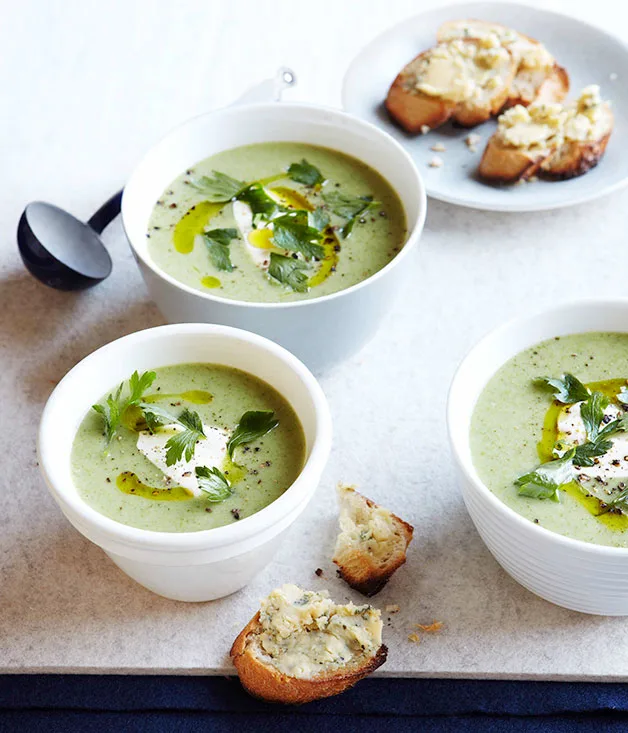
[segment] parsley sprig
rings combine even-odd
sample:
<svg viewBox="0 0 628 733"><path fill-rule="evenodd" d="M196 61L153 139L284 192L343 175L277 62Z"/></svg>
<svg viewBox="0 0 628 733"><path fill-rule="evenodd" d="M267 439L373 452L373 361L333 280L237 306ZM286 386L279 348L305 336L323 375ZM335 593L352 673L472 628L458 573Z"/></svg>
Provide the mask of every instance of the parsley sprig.
<svg viewBox="0 0 628 733"><path fill-rule="evenodd" d="M308 291L308 276L306 273L309 268L307 264L303 260L296 259L277 253L271 252L268 273L270 277L298 292L304 293Z"/></svg>
<svg viewBox="0 0 628 733"><path fill-rule="evenodd" d="M323 192L322 196L324 201L333 213L347 220L345 224L339 229L339 234L345 240L351 233L357 220L369 210L379 207L381 203L374 200L370 195L358 197L352 197L335 190L327 192Z"/></svg>
<svg viewBox="0 0 628 733"><path fill-rule="evenodd" d="M204 492L206 500L210 503L219 503L223 501L233 494L233 490L229 481L223 473L216 467L209 468L204 466L196 466L195 471L198 488Z"/></svg>
<svg viewBox="0 0 628 733"><path fill-rule="evenodd" d="M573 404L588 399L590 392L575 376L569 373L564 373L561 377L557 378L542 377L536 380L537 384L551 388L554 394L555 399L564 404Z"/></svg>
<svg viewBox="0 0 628 733"><path fill-rule="evenodd" d="M279 425L279 420L276 419L273 411L247 411L242 416L227 445L227 451L230 458L232 458L236 447L252 442L262 437Z"/></svg>
<svg viewBox="0 0 628 733"><path fill-rule="evenodd" d="M222 229L213 229L202 234L212 264L219 270L231 272L234 268L230 258L229 246L232 240L239 237L238 232L235 228L226 228Z"/></svg>
<svg viewBox="0 0 628 733"><path fill-rule="evenodd" d="M213 170L210 176L203 176L197 179L191 179L190 185L207 196L207 200L214 203L227 202L231 200L246 187L246 183L233 178L223 173Z"/></svg>
<svg viewBox="0 0 628 733"><path fill-rule="evenodd" d="M123 381L114 392L108 395L103 404L94 404L91 409L103 416L104 424L104 433L108 447L120 426L125 411L130 407L139 405L144 394L150 387L156 378L156 373L152 371L145 372L140 375L136 370L131 376L128 382L128 396L122 397L125 385Z"/></svg>
<svg viewBox="0 0 628 733"><path fill-rule="evenodd" d="M288 176L293 180L308 186L318 186L322 184L325 179L319 169L309 163L305 158L299 163L294 163L289 166L287 170Z"/></svg>
<svg viewBox="0 0 628 733"><path fill-rule="evenodd" d="M196 443L200 440L206 438L200 416L196 412L185 408L178 417L154 403L139 402L138 406L143 412L145 421L149 431L153 433L164 425L175 424L182 428L172 435L165 444L166 450L166 465L171 466L178 462L184 455L186 461L190 461L194 454Z"/></svg>
<svg viewBox="0 0 628 733"><path fill-rule="evenodd" d="M272 220L273 230L273 242L279 248L300 253L307 259L314 258L323 258L325 253L322 243L322 233L316 228L309 226L307 212L298 210L286 213Z"/></svg>
<svg viewBox="0 0 628 733"><path fill-rule="evenodd" d="M555 398L564 404L580 403L580 415L586 429L587 441L572 447L557 459L542 464L535 470L516 479L515 484L518 488L519 495L548 500L559 501L559 490L561 486L578 479L578 468L595 466L595 459L607 453L612 447L611 438L618 433L628 431L628 414L607 423L604 422L605 410L610 401L603 393L596 391L592 393L572 375L565 374L559 379L544 378L543 382L555 390ZM576 399L585 395L584 399Z"/></svg>

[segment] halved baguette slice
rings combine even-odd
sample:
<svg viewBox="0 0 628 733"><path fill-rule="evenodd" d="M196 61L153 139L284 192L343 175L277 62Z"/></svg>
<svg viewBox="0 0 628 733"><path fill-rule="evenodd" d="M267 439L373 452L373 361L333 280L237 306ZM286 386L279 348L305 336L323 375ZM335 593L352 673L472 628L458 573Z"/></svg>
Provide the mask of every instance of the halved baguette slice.
<svg viewBox="0 0 628 733"><path fill-rule="evenodd" d="M505 107L521 104L526 106L534 102L542 101L548 103L563 101L569 90L569 78L565 69L560 66L546 48L538 41L503 25L480 20L467 19L446 22L441 25L437 32L437 39L440 43L457 39L476 38L486 42L493 40L507 48L513 57L516 65L516 72L511 85Z"/></svg>
<svg viewBox="0 0 628 733"><path fill-rule="evenodd" d="M406 552L413 535L413 527L388 510L378 505L358 492L353 487L338 485L338 495L340 510L339 520L341 531L337 539L333 561L338 566L341 577L352 587L367 596L372 596L381 590L393 574L406 561Z"/></svg>
<svg viewBox="0 0 628 733"><path fill-rule="evenodd" d="M369 606L341 605L335 604L326 592L305 591L295 585L287 584L272 592L261 604L261 608L237 637L230 651L231 656L243 686L253 695L268 701L292 704L301 704L341 693L375 670L386 661L387 649L382 643L382 624L380 611Z"/></svg>
<svg viewBox="0 0 628 733"><path fill-rule="evenodd" d="M391 86L385 104L390 115L407 131L413 133L437 127L451 118L461 125L471 127L484 122L500 110L507 99L516 68L511 53L498 44L489 45L476 39L466 39L447 42L425 51L404 67Z"/></svg>
<svg viewBox="0 0 628 733"><path fill-rule="evenodd" d="M520 106L515 107L500 116L497 131L489 140L480 164L479 172L482 177L493 181L510 182L525 180L534 175L557 180L563 180L584 174L598 163L606 148L613 126L613 117L609 104L600 99L598 86L586 87L575 102L554 105L534 104L526 109Z"/></svg>

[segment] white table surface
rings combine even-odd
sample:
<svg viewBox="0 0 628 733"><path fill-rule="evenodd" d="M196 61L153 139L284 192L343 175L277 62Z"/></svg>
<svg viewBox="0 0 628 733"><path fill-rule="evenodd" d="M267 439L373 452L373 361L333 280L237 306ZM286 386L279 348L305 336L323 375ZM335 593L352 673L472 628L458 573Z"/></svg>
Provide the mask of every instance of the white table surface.
<svg viewBox="0 0 628 733"><path fill-rule="evenodd" d="M0 205L0 420L3 438L0 478L0 672L57 671L224 673L231 669L226 653L235 634L254 612L258 599L279 583L290 581L314 588L328 587L334 597L359 599L334 574L330 558L337 525L333 486L339 480L356 483L369 495L400 513L417 527L407 563L375 601L401 605L385 634L391 654L379 674L523 678L628 679L628 621L571 613L540 600L513 582L488 554L468 518L453 477L444 424L445 393L457 362L480 335L506 318L571 296L626 295L627 190L589 205L541 214L506 215L465 210L431 201L420 252L414 263L416 284L392 312L377 338L358 356L321 379L333 411L336 435L332 457L316 497L273 563L247 589L225 600L203 604L176 603L149 593L117 570L102 552L70 527L47 493L36 467L35 433L42 406L54 385L81 357L120 335L164 322L148 298L117 222L105 235L116 265L111 279L89 292L70 294L47 290L23 271L15 246L15 228L22 208L31 199L50 200L85 218L124 181L147 147L178 121L229 102L284 63L296 69L300 83L287 97L338 106L342 73L362 44L393 23L431 4L407 0L319 0L315 4L294 0L162 2L65 0L61 3L23 0L4 4L0 35L0 131L2 194ZM628 13L618 2L565 0L542 4L576 14L628 36ZM406 640L414 624L436 619L445 622L443 631L414 644ZM313 575L318 566L326 572L321 580Z"/></svg>

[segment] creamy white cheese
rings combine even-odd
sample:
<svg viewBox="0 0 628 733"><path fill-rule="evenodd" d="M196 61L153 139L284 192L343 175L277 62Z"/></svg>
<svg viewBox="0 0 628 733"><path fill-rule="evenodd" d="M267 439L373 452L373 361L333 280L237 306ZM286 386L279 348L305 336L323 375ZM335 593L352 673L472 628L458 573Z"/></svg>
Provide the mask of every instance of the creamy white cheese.
<svg viewBox="0 0 628 733"><path fill-rule="evenodd" d="M499 71L509 64L510 57L507 51L499 45L484 44L457 39L437 45L427 54L418 59L414 81L414 88L423 94L457 102L471 102L480 103L486 95L486 90L493 89L503 83Z"/></svg>
<svg viewBox="0 0 628 733"><path fill-rule="evenodd" d="M628 433L618 433L610 439L612 446L607 453L596 458L595 464L590 467L582 467L578 471L580 481L593 480L605 482L611 480L624 478L628 476ZM557 421L558 435L558 442L563 446L558 454L563 455L571 446L583 444L587 439L586 429L581 416L581 402L563 408ZM624 413L615 405L611 404L604 410L604 422L610 422Z"/></svg>
<svg viewBox="0 0 628 733"><path fill-rule="evenodd" d="M612 126L612 117L608 103L601 100L598 86L592 85L583 89L578 99L567 104L553 103L536 103L527 107L516 105L502 114L498 120L498 136L508 145L518 148L542 150L552 146L559 146L566 142L580 142L600 139Z"/></svg>
<svg viewBox="0 0 628 733"><path fill-rule="evenodd" d="M270 250L261 248L254 246L250 243L249 237L254 230L253 223L253 216L252 211L249 205L240 201L235 201L232 205L233 214L234 218L247 252L253 261L260 269L267 270L270 260Z"/></svg>
<svg viewBox="0 0 628 733"><path fill-rule="evenodd" d="M369 657L381 646L382 624L380 612L368 605L356 606L352 604L338 605L333 602L326 591L316 592L303 590L295 585L287 584L275 590L261 603L260 618L262 629L258 639L257 653L266 663L270 663L289 676L308 679L335 668L349 664L358 658Z"/></svg>
<svg viewBox="0 0 628 733"><path fill-rule="evenodd" d="M202 424L206 439L201 438L196 444L194 454L190 461L186 461L184 455L175 465L167 466L166 461L166 443L172 435L185 429L177 424L168 424L153 434L147 431L141 431L138 436L137 447L142 454L165 475L167 484L181 486L189 491L196 497L203 493L198 487L195 471L196 466L204 466L209 468L222 466L226 455L227 445L230 435L226 432L219 428Z"/></svg>

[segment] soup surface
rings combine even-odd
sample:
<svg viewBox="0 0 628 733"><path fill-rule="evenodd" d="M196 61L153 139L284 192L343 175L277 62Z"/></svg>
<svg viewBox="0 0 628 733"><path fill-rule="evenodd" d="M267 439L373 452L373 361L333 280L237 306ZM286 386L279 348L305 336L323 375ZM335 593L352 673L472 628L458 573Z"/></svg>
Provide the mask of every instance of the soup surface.
<svg viewBox="0 0 628 733"><path fill-rule="evenodd" d="M271 386L249 374L232 368L210 364L185 364L160 368L142 375L135 374L117 394L117 387L87 414L77 431L71 457L74 483L83 499L98 512L124 524L143 529L170 532L185 532L209 529L233 523L259 511L283 494L299 475L305 459L305 439L299 419L287 401Z"/></svg>
<svg viewBox="0 0 628 733"><path fill-rule="evenodd" d="M561 337L543 342L516 355L491 378L479 398L472 417L470 439L473 462L482 481L503 502L525 518L553 531L579 540L606 545L628 547L628 334L595 332Z"/></svg>
<svg viewBox="0 0 628 733"><path fill-rule="evenodd" d="M196 164L172 182L155 205L147 231L149 255L162 270L188 286L226 298L258 302L281 302L318 297L348 288L370 277L391 261L401 249L407 236L404 209L395 191L381 175L362 162L335 150L298 143L259 143L222 152Z"/></svg>

